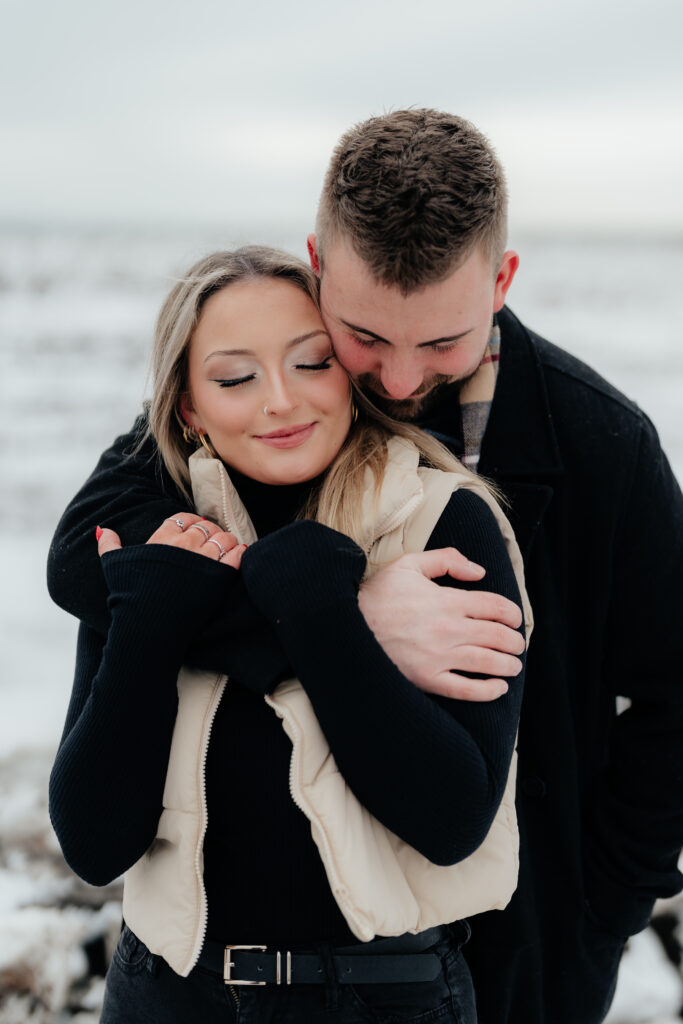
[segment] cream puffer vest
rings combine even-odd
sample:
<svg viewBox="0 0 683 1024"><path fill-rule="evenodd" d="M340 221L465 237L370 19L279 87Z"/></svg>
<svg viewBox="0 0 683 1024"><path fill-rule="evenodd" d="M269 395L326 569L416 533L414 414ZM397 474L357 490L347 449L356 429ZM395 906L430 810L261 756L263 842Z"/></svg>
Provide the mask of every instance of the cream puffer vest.
<svg viewBox="0 0 683 1024"><path fill-rule="evenodd" d="M516 887L518 867L518 835L514 803L516 753L513 757L502 802L484 842L471 856L451 866L437 866L382 825L360 804L339 772L306 693L297 679L282 682L265 700L279 717L292 745L290 784L292 799L307 816L335 898L352 932L362 941L414 932L486 911L505 907ZM124 877L123 916L134 933L181 976L187 976L198 959L204 939L208 907L203 881L203 839L208 825L204 774L211 727L228 677L184 668L178 678L179 702L156 840ZM389 441L389 461L378 502L370 485L364 498L366 574L407 552L421 552L456 487L471 487L492 508L506 543L523 599L528 640L533 623L524 585L522 561L511 526L479 480L462 472L447 473L419 467L418 450L404 440ZM196 511L233 533L241 543L252 544L257 538L248 515L221 462L201 450L189 459ZM226 940L240 942L240 936L226 936Z"/></svg>

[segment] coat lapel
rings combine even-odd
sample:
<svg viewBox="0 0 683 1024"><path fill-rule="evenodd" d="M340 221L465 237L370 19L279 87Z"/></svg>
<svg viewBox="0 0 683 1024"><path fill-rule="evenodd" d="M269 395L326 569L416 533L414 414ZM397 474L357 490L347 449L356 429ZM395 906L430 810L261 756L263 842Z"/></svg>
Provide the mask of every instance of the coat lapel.
<svg viewBox="0 0 683 1024"><path fill-rule="evenodd" d="M489 420L483 441L479 473L497 483L512 505L506 511L513 527L524 558L528 557L535 537L552 498L555 484L564 471L542 369L537 352L527 331L510 310L504 308L499 315L501 331L501 352L499 372Z"/></svg>

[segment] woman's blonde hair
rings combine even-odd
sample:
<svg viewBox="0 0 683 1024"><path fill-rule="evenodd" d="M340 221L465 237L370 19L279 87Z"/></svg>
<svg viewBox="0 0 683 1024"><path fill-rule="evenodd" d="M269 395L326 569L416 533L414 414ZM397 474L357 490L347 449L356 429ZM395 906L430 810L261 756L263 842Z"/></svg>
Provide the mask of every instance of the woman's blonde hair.
<svg viewBox="0 0 683 1024"><path fill-rule="evenodd" d="M180 401L188 389L187 352L204 305L210 296L238 281L262 278L284 279L301 289L319 308L318 279L309 266L296 257L274 248L259 246L246 246L236 250L216 252L200 260L175 284L164 303L157 321L152 357L153 395L149 410L149 432L154 435L161 456L172 478L186 497L192 501L188 459L192 451L184 437ZM348 436L317 489L311 494L301 515L322 522L362 543L362 499L366 486L366 470L370 470L377 494L382 483L387 457L387 441L394 435L413 442L425 463L437 469L467 471L444 446L415 426L395 421L376 408L352 382L352 398L355 410Z"/></svg>

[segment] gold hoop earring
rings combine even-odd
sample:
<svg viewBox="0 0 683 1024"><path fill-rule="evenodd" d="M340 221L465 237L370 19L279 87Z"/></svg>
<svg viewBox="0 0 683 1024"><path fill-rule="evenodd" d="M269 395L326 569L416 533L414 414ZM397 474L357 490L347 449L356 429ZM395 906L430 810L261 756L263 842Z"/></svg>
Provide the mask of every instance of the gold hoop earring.
<svg viewBox="0 0 683 1024"><path fill-rule="evenodd" d="M182 429L182 433L185 443L189 445L193 444L196 445L199 439L197 432L190 424L183 424Z"/></svg>
<svg viewBox="0 0 683 1024"><path fill-rule="evenodd" d="M174 412L176 420L181 430L183 439L187 445L196 445L199 440L197 432L193 426L185 421L178 408L174 408Z"/></svg>
<svg viewBox="0 0 683 1024"><path fill-rule="evenodd" d="M351 405L351 423L354 424L358 421L358 408L354 400L352 398Z"/></svg>
<svg viewBox="0 0 683 1024"><path fill-rule="evenodd" d="M218 459L219 457L212 444L207 434L200 430L198 433L198 438L201 444L213 459Z"/></svg>

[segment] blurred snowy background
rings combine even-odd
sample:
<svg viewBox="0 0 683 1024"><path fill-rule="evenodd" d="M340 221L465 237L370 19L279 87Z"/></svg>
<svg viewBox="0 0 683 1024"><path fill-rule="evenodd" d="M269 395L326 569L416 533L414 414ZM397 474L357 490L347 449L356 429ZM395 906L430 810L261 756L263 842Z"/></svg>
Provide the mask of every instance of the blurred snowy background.
<svg viewBox="0 0 683 1024"><path fill-rule="evenodd" d="M0 0L0 361L2 502L0 508L0 1024L92 1024L97 1018L103 975L120 922L119 889L95 890L77 881L66 871L46 820L46 781L69 696L76 625L50 603L43 584L46 549L59 514L114 436L129 427L143 399L148 350L155 313L174 275L210 249L257 241L281 245L303 255L329 150L348 124L391 107L428 104L464 114L490 135L508 171L511 195L511 242L522 258L509 304L529 325L593 365L652 415L680 480L683 476L683 357L678 326L683 268L683 77L679 56L683 9L664 0L579 0L565 8L535 0L469 6L426 0L417 9L385 0L370 5L351 0L340 10L259 0L238 13L216 0L201 0L191 9L173 0L94 5L82 0ZM683 998L679 949L682 903L658 904L657 926L632 939L624 959L610 1024L662 1024L679 1019Z"/></svg>

